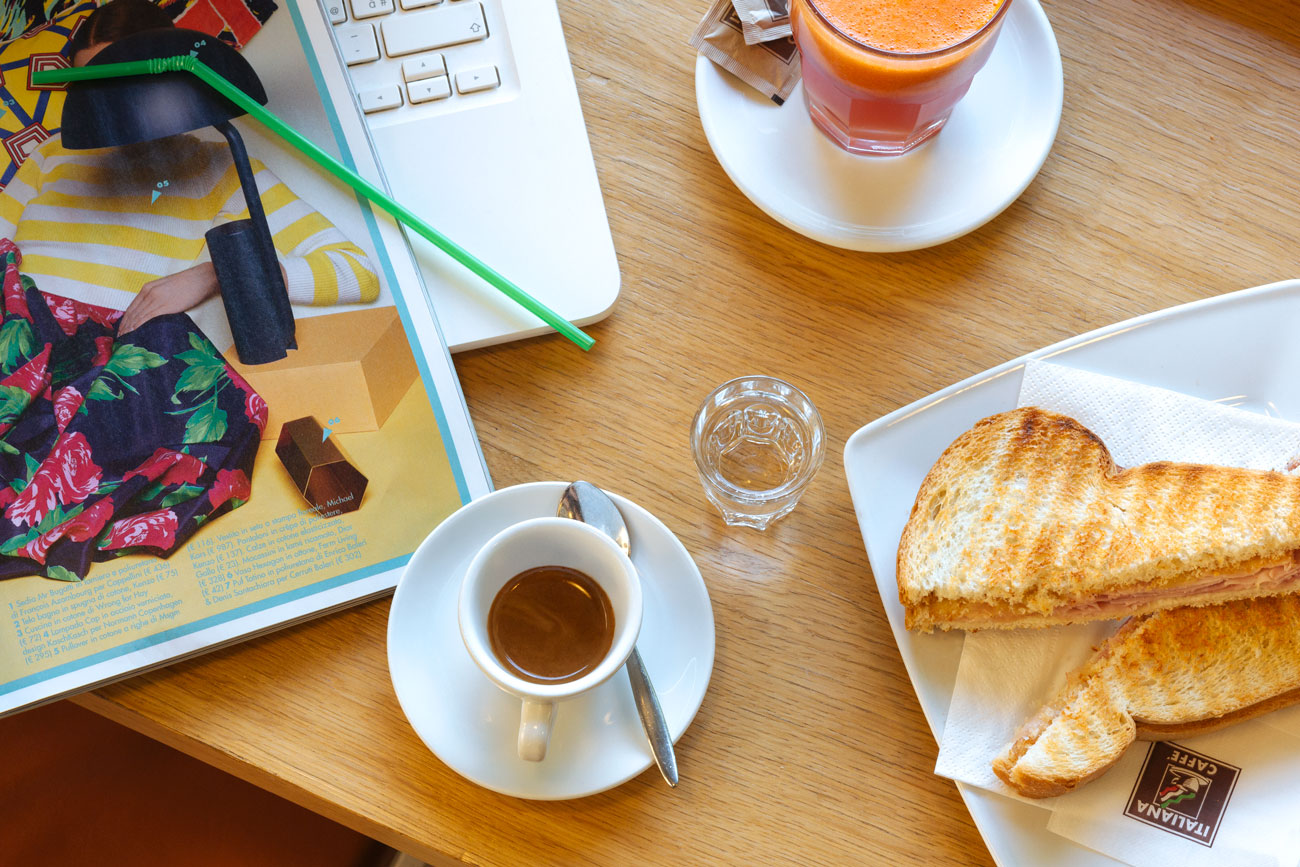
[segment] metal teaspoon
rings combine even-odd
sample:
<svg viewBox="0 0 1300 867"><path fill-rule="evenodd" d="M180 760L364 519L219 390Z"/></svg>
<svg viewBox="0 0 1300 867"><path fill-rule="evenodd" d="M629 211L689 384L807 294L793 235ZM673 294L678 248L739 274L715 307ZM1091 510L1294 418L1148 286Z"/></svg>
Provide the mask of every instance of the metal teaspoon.
<svg viewBox="0 0 1300 867"><path fill-rule="evenodd" d="M672 741L663 713L641 657L634 647L626 663L626 667L640 718L650 744L655 762L670 787L675 787L679 780ZM558 516L581 521L597 528L613 539L625 554L630 554L630 539L627 526L616 504L599 487L584 481L575 481L568 486L562 495L557 512Z"/></svg>

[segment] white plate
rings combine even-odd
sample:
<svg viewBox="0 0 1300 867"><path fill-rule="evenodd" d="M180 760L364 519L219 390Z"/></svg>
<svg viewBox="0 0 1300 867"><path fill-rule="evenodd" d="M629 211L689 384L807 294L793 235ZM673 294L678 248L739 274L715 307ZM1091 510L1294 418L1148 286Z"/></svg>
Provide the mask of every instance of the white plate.
<svg viewBox="0 0 1300 867"><path fill-rule="evenodd" d="M887 158L856 156L842 151L811 124L801 86L779 107L701 55L696 58L697 106L708 141L725 171L741 191L775 220L806 236L831 245L862 251L888 252L918 249L939 244L967 233L989 221L1015 200L1038 173L1055 139L1063 103L1062 65L1054 34L1038 0L1014 0L990 59L939 135L908 155Z"/></svg>
<svg viewBox="0 0 1300 867"><path fill-rule="evenodd" d="M1300 280L1292 280L1199 301L1129 320L1042 349L947 388L862 427L846 443L844 461L850 491L878 589L904 662L936 741L941 739L963 642L963 633L911 634L904 629L895 576L895 559L901 534L924 476L947 445L981 418L1016 407L1025 359L1046 357L1069 366L1157 386L1291 420L1300 420L1300 378L1295 377L1300 351L1292 335L1300 310ZM1047 832L1048 810L957 784L993 856L1001 864L1108 865L1120 863Z"/></svg>
<svg viewBox="0 0 1300 867"><path fill-rule="evenodd" d="M538 482L500 490L467 504L436 528L412 556L395 591L389 618L388 651L390 674L400 705L417 734L444 763L473 782L511 796L545 800L583 797L618 785L650 768L652 756L623 670L590 693L561 705L546 759L539 763L524 762L516 754L520 702L494 686L472 661L464 647L457 624L457 601L462 577L474 552L500 529L529 518L554 515L566 483ZM629 525L633 560L643 581L644 615L637 645L649 671L674 741L685 731L701 705L713 669L715 640L711 603L700 572L681 542L656 517L624 498L611 494Z"/></svg>

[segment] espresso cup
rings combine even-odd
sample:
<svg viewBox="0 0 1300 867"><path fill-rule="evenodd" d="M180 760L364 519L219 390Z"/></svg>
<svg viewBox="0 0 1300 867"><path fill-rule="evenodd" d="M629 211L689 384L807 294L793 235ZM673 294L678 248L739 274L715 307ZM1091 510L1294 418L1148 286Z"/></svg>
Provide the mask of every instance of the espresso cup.
<svg viewBox="0 0 1300 867"><path fill-rule="evenodd" d="M520 759L537 762L545 758L559 703L588 693L616 673L633 650L641 626L643 609L642 591L637 571L625 553L604 532L569 518L548 517L528 520L503 529L481 548L470 563L461 586L458 609L459 630L470 657L496 686L522 700L517 748ZM614 623L608 649L596 664L578 677L560 682L534 682L516 674L494 651L489 632L489 614L498 595L517 575L542 567L558 567L576 570L593 580L608 599Z"/></svg>

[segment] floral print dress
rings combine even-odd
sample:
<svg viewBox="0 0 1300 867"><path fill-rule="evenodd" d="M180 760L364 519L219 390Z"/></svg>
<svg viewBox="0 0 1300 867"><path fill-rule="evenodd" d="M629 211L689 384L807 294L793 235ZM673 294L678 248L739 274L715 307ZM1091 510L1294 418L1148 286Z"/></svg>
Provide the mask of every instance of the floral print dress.
<svg viewBox="0 0 1300 867"><path fill-rule="evenodd" d="M115 328L122 313L41 292L19 270L21 255L12 241L0 238L0 266L3 270L3 317L0 328L0 579L34 574L71 582L85 579L92 563L139 551L167 557L206 522L248 500L254 459L267 418L267 404L228 364L185 314L159 316L119 339Z"/></svg>

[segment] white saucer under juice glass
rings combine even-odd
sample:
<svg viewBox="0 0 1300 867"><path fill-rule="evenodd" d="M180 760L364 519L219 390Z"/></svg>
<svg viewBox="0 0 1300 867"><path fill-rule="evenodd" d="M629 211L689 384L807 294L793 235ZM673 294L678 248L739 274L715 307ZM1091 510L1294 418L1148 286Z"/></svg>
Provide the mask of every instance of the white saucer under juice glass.
<svg viewBox="0 0 1300 867"><path fill-rule="evenodd" d="M1017 199L1041 169L1055 139L1063 105L1063 76L1059 51L1051 26L1037 0L1014 0L991 56L939 134L910 153L894 157L859 156L843 151L812 124L801 84L779 107L704 57L697 56L695 78L698 109L706 136L719 162L737 187L769 216L798 233L833 246L869 252L896 252L930 247L964 235L991 220Z"/></svg>

